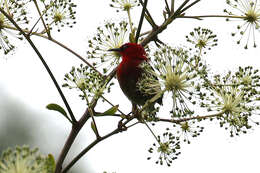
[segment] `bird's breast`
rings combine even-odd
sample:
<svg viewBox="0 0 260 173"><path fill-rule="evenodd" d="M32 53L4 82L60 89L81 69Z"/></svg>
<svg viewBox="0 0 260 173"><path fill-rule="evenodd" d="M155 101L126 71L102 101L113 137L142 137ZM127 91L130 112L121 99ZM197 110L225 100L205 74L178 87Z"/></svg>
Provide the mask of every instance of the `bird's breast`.
<svg viewBox="0 0 260 173"><path fill-rule="evenodd" d="M136 66L126 63L121 63L118 68L117 71L117 77L121 87L121 84L124 87L136 86L136 84L138 80L141 76L142 70L140 67Z"/></svg>
<svg viewBox="0 0 260 173"><path fill-rule="evenodd" d="M130 63L127 63L123 62L118 66L117 73L117 78L119 82L119 84L123 92L128 98L130 100L134 103L137 104L141 105L144 104L145 100L145 99L141 93L138 88L137 83L142 74L142 70L137 64L137 66Z"/></svg>

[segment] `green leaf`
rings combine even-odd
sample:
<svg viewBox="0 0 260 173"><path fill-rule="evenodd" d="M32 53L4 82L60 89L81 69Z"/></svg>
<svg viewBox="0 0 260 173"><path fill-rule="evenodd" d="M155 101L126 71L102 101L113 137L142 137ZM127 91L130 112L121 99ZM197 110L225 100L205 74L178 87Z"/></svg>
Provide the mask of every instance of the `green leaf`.
<svg viewBox="0 0 260 173"><path fill-rule="evenodd" d="M112 107L105 111L106 112L100 113L96 113L96 116L102 116L109 115L113 115L117 112L119 105L116 105Z"/></svg>
<svg viewBox="0 0 260 173"><path fill-rule="evenodd" d="M51 110L56 111L60 113L71 122L72 122L69 117L68 117L66 112L60 105L53 103L49 104L45 107L49 110Z"/></svg>
<svg viewBox="0 0 260 173"><path fill-rule="evenodd" d="M67 114L63 108L59 105L54 103L50 103L52 104L48 104L46 107L47 109L57 111L61 113L63 115L67 117Z"/></svg>

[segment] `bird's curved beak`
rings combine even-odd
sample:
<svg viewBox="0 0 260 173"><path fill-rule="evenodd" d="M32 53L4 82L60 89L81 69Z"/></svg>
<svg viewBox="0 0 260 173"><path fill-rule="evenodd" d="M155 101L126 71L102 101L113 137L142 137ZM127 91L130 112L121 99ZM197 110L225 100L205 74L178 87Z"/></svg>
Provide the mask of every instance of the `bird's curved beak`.
<svg viewBox="0 0 260 173"><path fill-rule="evenodd" d="M119 52L122 50L119 48L113 48L108 50L108 51L112 51Z"/></svg>

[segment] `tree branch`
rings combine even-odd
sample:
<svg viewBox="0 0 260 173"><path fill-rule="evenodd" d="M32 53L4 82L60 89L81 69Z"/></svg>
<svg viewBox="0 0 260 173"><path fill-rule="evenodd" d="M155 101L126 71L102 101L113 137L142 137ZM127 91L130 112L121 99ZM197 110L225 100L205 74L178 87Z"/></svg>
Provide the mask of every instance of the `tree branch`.
<svg viewBox="0 0 260 173"><path fill-rule="evenodd" d="M38 56L48 73L52 80L62 99L71 117L74 124L76 122L76 120L72 111L66 99L66 98L63 93L57 81L49 67L45 61L43 57L35 45L30 38L20 27L13 19L13 18L6 13L2 8L0 8L0 12L4 14L9 21L19 30L26 39Z"/></svg>
<svg viewBox="0 0 260 173"><path fill-rule="evenodd" d="M148 22L149 22L153 29L154 28L157 26L152 17L150 13L147 9L146 7L145 10L145 17L147 21ZM140 0L138 1L142 4L143 8L145 4L144 3L142 0Z"/></svg>
<svg viewBox="0 0 260 173"><path fill-rule="evenodd" d="M45 23L40 10L36 0L33 0L34 3L39 14L40 18L47 33L49 39L50 37L51 39L51 36L46 24Z"/></svg>
<svg viewBox="0 0 260 173"><path fill-rule="evenodd" d="M177 124L179 123L188 121L193 120L198 120L210 118L218 117L223 115L224 111L221 111L221 112L214 114L210 115L198 116L185 118L175 119L169 119L159 118L158 121L164 122L177 123Z"/></svg>
<svg viewBox="0 0 260 173"><path fill-rule="evenodd" d="M140 37L140 32L142 27L143 21L145 14L146 9L148 1L149 0L145 0L144 5L143 3L143 8L141 14L141 16L139 22L138 28L136 33L135 42L138 43L139 35Z"/></svg>
<svg viewBox="0 0 260 173"><path fill-rule="evenodd" d="M201 1L202 0L197 0L187 6L183 9L182 9L180 13L182 13L194 5Z"/></svg>
<svg viewBox="0 0 260 173"><path fill-rule="evenodd" d="M160 33L167 28L168 25L181 14L180 12L182 9L190 0L185 0L176 11L159 26L155 28L153 28L153 31L149 33L147 37L142 41L141 45L143 46L147 45L150 41L156 40L158 34Z"/></svg>
<svg viewBox="0 0 260 173"><path fill-rule="evenodd" d="M111 132L106 135L102 137L98 138L95 140L79 153L63 170L62 173L66 173L77 161L81 158L92 148L97 144L105 139L114 135L120 132L122 132L122 129L119 127L117 128ZM134 119L134 117L133 117L129 119L124 123L121 125L125 126L128 123ZM133 124L133 125L130 126L132 127L137 124Z"/></svg>
<svg viewBox="0 0 260 173"><path fill-rule="evenodd" d="M68 137L65 143L59 156L57 160L55 173L60 173L62 169L62 165L66 157L66 156L78 134L81 129L90 117L89 114L89 109L87 108L81 119L76 123L73 124L72 128Z"/></svg>
<svg viewBox="0 0 260 173"><path fill-rule="evenodd" d="M27 33L27 36L30 32L30 35L35 35L41 37L50 41L56 44L65 49L77 57L86 64L99 74L100 76L104 77L102 73L100 72L93 66L84 58L80 55L71 49L67 46L58 41L53 38L50 38L40 33L36 32L32 32L26 29L22 29L23 32ZM2 27L7 28L13 30L17 30L16 28L9 26L5 25Z"/></svg>
<svg viewBox="0 0 260 173"><path fill-rule="evenodd" d="M96 106L98 99L102 96L96 95L95 95L92 100L89 107L85 109L87 110L85 112L82 116L79 121L73 124L70 134L71 134L67 139L65 144L61 152L57 161L55 173L60 173L62 170L62 165L68 152L72 145L77 135L81 129L90 117L89 112L89 110L94 110L95 105ZM101 89L102 88L110 82L114 75L116 70L116 67L103 81L102 85ZM98 138L96 139L98 140L102 137Z"/></svg>
<svg viewBox="0 0 260 173"><path fill-rule="evenodd" d="M236 16L222 15L200 15L196 16L179 16L175 18L189 18L200 19L201 21L201 18L230 18L243 19L246 17L244 16Z"/></svg>

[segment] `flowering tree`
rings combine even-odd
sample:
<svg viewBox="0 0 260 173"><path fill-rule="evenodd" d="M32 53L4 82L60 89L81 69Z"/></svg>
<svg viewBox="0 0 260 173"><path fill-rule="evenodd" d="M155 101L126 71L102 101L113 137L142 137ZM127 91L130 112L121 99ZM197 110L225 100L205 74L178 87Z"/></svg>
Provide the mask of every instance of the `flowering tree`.
<svg viewBox="0 0 260 173"><path fill-rule="evenodd" d="M73 50L53 38L53 33L62 31L63 27L73 27L76 23L76 3L70 0L0 0L0 48L3 55L11 54L15 49L16 38L27 41L38 56L54 84L64 103L65 108L57 104L48 104L47 108L58 112L66 118L71 124L71 131L58 157L55 162L52 155L42 156L35 150L25 147L18 147L13 150L8 150L3 153L0 162L0 172L11 172L19 167L18 172L67 172L74 164L97 144L110 137L142 123L149 129L155 141L148 150L152 154L147 160L154 160L156 164L165 164L170 166L174 160L178 158L183 143L191 143L191 138L196 137L202 133L204 128L201 124L202 121L209 120L218 122L220 126L229 131L231 137L245 133L253 126L259 124L255 119L260 110L259 71L251 66L240 67L235 71L230 71L225 74L212 74L204 59L205 54L218 44L217 35L209 29L200 27L194 28L186 37L187 45L174 47L159 39L158 35L166 30L168 25L177 19L188 18L192 20L201 20L205 18L226 18L226 20L237 20L241 22L237 27L237 31L230 35L238 38L237 44L242 44L245 49L249 49L251 42L253 47L257 47L255 32L260 30L260 3L256 0L227 0L226 2L229 8L224 10L225 14L188 16L187 12L198 4L201 0L184 0L180 3L173 0L166 0L161 2L165 7L162 13L164 21L160 24L153 19L153 15L147 7L148 0L112 0L110 6L119 12L127 14L127 20L116 22L108 22L97 28L96 33L88 42L87 53L86 57L81 56ZM105 95L111 91L117 66L120 61L120 55L115 52L107 51L112 48L118 48L127 42L135 42L140 44L145 48L150 60L149 65L141 64L145 70L140 81L138 81L138 87L143 94L155 95L143 105L138 107L131 112L125 112L117 103L113 104ZM32 41L31 37L39 37L55 43L71 53L81 60L83 64L78 67L72 67L71 71L65 74L63 87L74 90L79 93L79 98L85 102L86 106L84 114L77 120L60 86L41 53ZM91 127L97 138L87 146L66 165L63 163L76 137L87 121L91 121ZM109 116L117 118L118 127L104 135L100 135L95 119L98 117L105 118ZM133 23L130 12L135 8L140 9L140 18L138 23ZM156 128L159 122L169 123L163 134L157 134ZM155 105L156 109L151 111L146 108L164 95L163 105ZM111 107L105 111L99 111L97 105L107 102ZM37 15L30 16L28 11L29 7L36 7ZM142 33L142 27L145 20L148 24L151 30ZM163 113L159 110L170 103L171 105L168 111Z"/></svg>

